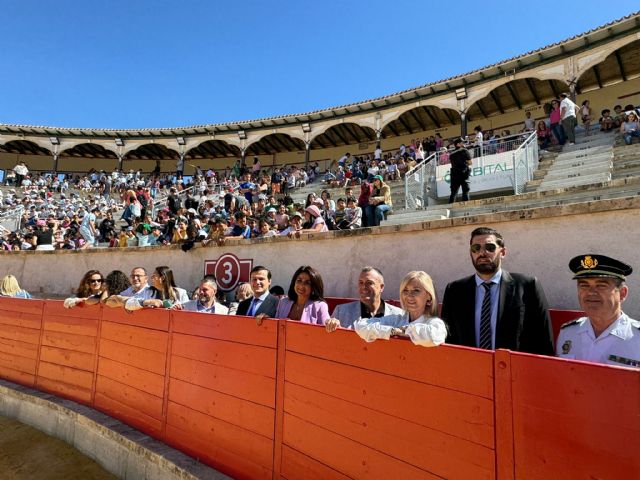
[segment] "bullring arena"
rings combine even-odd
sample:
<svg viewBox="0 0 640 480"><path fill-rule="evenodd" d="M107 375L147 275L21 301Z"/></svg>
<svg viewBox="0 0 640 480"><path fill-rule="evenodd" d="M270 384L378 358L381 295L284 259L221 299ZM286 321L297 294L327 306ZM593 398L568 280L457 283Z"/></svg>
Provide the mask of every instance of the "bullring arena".
<svg viewBox="0 0 640 480"><path fill-rule="evenodd" d="M637 369L553 358L501 349L495 351L449 345L423 349L402 338L366 344L349 329L328 334L322 326L268 318L259 326L253 318L161 308L131 311L99 305L64 308L62 298L73 297L79 281L87 270L103 272L170 265L177 284L192 293L205 274L216 274L219 292L233 292L255 265L265 265L285 292L298 265L313 265L322 275L328 307L358 298L358 278L363 265L380 266L385 276L384 298L397 301L402 279L409 270L425 270L433 277L440 301L447 284L472 272L466 251L472 229L490 225L505 236L507 270L535 275L544 287L556 336L562 324L580 316L575 285L567 265L571 257L588 252L618 257L640 271L640 252L633 246L640 235L640 145L635 137L628 146L617 128L602 132L598 119L602 110L640 106L640 14L634 14L563 41L465 74L374 99L312 112L231 123L161 129L103 130L0 124L0 164L5 202L0 219L9 246L9 233L21 230L41 210L60 221L110 207L117 221L129 205L115 187L105 195L103 177L124 178L132 171L151 182L164 178L147 209L155 216L169 209L170 186L181 201L196 201L195 214L205 225L234 187L236 165L270 179L262 193L284 199L268 185L276 168L295 177L286 195L302 206L310 193L326 190L336 202L352 180L356 198L361 187L346 171L352 160L340 161L346 153L382 173L394 204L377 225L331 231L206 241L198 236L167 241L165 245L110 244L106 237L86 246L64 237L76 247L1 252L0 275L13 274L33 299L0 298L0 414L63 440L119 478L298 478L640 479L640 385ZM550 117L544 107L565 92L579 105L588 100L594 116L589 135L580 121L574 144L543 141L525 122L528 113L537 125ZM470 200L449 203L448 143L461 135L473 153ZM49 191L42 201L23 200L31 190L15 183L14 166L26 163L35 188ZM640 319L640 275L630 275L624 312ZM429 143L431 137L443 143L415 159L416 142ZM199 190L200 176L211 170L215 179ZM66 192L50 187L53 178L70 183ZM485 131L484 143L474 145L474 127ZM66 209L73 192L74 210Z"/></svg>

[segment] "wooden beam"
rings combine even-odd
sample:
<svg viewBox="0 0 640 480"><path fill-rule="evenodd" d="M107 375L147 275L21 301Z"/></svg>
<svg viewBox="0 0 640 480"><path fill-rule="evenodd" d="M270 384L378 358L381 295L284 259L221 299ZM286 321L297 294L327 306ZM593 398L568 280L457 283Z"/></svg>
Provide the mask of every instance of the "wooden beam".
<svg viewBox="0 0 640 480"><path fill-rule="evenodd" d="M398 120L401 124L409 133L409 134L413 134L413 131L406 122L402 119L402 114L398 119Z"/></svg>
<svg viewBox="0 0 640 480"><path fill-rule="evenodd" d="M522 107L521 103L512 86L511 83L507 83L506 86L511 96L515 102L518 108L518 109L522 109Z"/></svg>
<svg viewBox="0 0 640 480"><path fill-rule="evenodd" d="M480 101L481 100L477 101L475 105L477 105L477 106L479 110L483 116L484 118L488 118L488 116L485 111L480 102Z"/></svg>
<svg viewBox="0 0 640 480"><path fill-rule="evenodd" d="M329 131L330 130L332 134L334 134L346 145L350 144L349 143L342 135L339 131L339 125L337 125L327 130Z"/></svg>
<svg viewBox="0 0 640 480"><path fill-rule="evenodd" d="M501 113L502 114L506 113L505 112L503 107L496 94L495 95L495 91L491 91L490 94L491 97L494 102L498 108Z"/></svg>
<svg viewBox="0 0 640 480"><path fill-rule="evenodd" d="M542 104L541 103L539 97L533 86L533 81L529 78L528 78L524 80L529 90L537 104L538 105Z"/></svg>
<svg viewBox="0 0 640 480"><path fill-rule="evenodd" d="M623 66L622 61L619 50L616 50L614 54L621 74L623 81L627 81L627 76Z"/></svg>
<svg viewBox="0 0 640 480"><path fill-rule="evenodd" d="M421 127L422 131L426 131L427 129L423 122L420 119L415 113L415 109L413 109L409 111L409 112L414 120L415 120L420 127ZM437 126L438 122L429 114L429 115L432 119ZM439 126L436 127L439 128Z"/></svg>
<svg viewBox="0 0 640 480"><path fill-rule="evenodd" d="M598 65L594 65L593 69L595 78L600 89L603 88L603 84L602 83L600 74L599 70Z"/></svg>
<svg viewBox="0 0 640 480"><path fill-rule="evenodd" d="M454 117L453 119L448 109L441 109L441 110L445 115L451 124L454 125L456 124Z"/></svg>
<svg viewBox="0 0 640 480"><path fill-rule="evenodd" d="M558 92L554 82L553 80L548 80L548 82L553 92L554 96L554 98L558 99L559 97L559 92Z"/></svg>

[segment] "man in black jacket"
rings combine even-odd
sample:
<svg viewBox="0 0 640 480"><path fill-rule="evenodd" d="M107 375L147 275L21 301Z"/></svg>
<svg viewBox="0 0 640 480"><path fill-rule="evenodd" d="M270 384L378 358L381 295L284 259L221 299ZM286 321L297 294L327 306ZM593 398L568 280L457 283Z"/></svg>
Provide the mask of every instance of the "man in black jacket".
<svg viewBox="0 0 640 480"><path fill-rule="evenodd" d="M501 268L501 261L507 253L502 236L496 230L481 226L471 233L470 254L476 273L471 276L453 282L447 285L444 295L441 316L450 329L447 343L487 349L503 348L523 352L546 355L554 355L552 328L547 303L542 287L536 278L516 273L510 273Z"/></svg>
<svg viewBox="0 0 640 480"><path fill-rule="evenodd" d="M236 314L244 316L255 316L262 314L272 318L275 317L278 301L278 297L270 294L269 290L272 274L265 266L255 266L250 273L250 282L253 293L252 297L244 300L239 304Z"/></svg>
<svg viewBox="0 0 640 480"><path fill-rule="evenodd" d="M472 163L470 154L464 146L462 139L459 138L454 141L455 150L449 155L451 165L450 172L450 188L451 192L449 200L449 203L454 203L459 188L462 187L462 201L469 201L468 193L470 189L468 180L470 175L470 167Z"/></svg>

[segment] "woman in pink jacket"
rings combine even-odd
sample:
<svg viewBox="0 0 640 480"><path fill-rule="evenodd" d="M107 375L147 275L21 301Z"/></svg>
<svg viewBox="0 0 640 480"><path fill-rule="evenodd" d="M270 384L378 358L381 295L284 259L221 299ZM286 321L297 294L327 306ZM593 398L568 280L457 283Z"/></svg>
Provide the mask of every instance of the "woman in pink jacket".
<svg viewBox="0 0 640 480"><path fill-rule="evenodd" d="M297 320L306 323L322 325L330 318L327 304L323 299L323 283L321 275L313 267L307 266L301 266L296 271L293 276L288 292L287 296L280 299L276 313L276 318L283 319Z"/></svg>

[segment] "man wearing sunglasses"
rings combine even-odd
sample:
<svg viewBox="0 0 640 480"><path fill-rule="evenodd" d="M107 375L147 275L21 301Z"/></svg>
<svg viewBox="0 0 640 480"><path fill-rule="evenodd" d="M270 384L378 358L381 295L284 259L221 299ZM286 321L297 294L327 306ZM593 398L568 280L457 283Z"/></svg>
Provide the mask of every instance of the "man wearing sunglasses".
<svg viewBox="0 0 640 480"><path fill-rule="evenodd" d="M450 283L445 289L441 316L448 325L450 332L447 343L492 350L500 348L523 352L553 356L554 352L551 324L547 303L542 287L536 278L517 273L511 273L502 269L501 263L507 252L501 234L492 228L481 227L472 231L470 245L470 257L476 273L470 276Z"/></svg>

